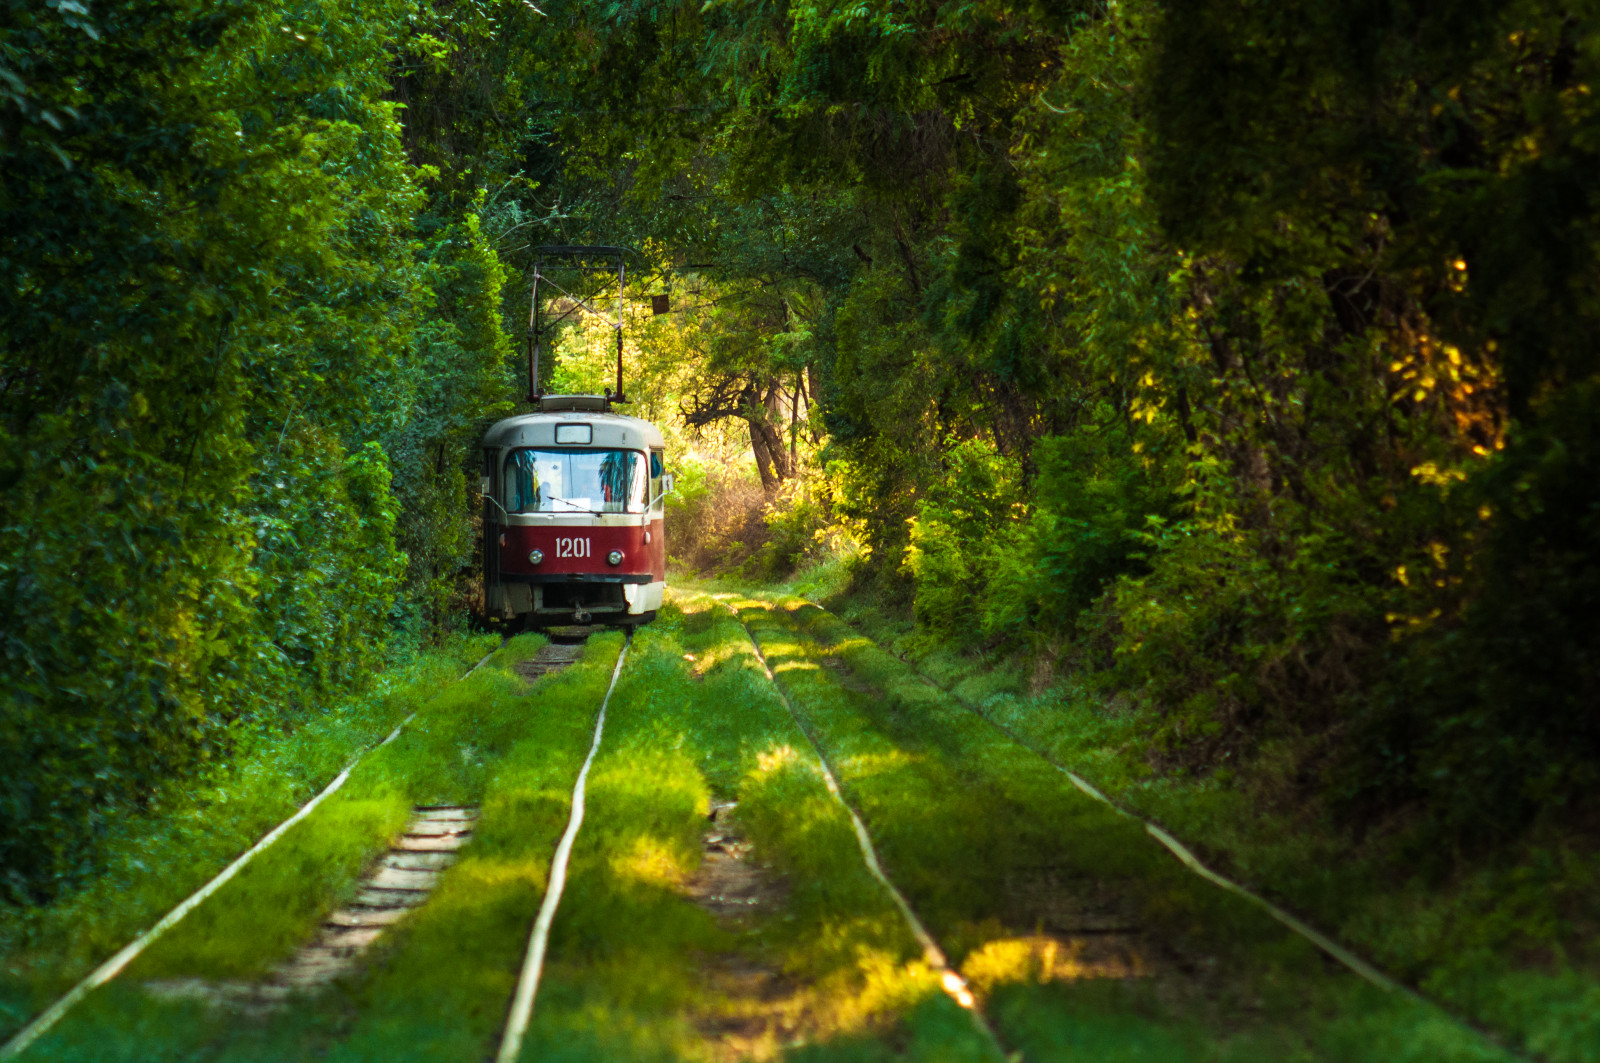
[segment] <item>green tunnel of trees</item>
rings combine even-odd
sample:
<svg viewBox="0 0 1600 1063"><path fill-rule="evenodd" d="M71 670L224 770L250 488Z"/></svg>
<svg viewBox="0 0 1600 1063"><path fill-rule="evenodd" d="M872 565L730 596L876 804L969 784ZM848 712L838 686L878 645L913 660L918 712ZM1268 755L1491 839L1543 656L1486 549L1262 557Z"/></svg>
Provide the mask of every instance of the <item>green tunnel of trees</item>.
<svg viewBox="0 0 1600 1063"><path fill-rule="evenodd" d="M0 30L0 346L0 890L26 904L90 871L103 824L239 742L361 682L386 653L464 622L472 554L472 441L485 420L512 410L528 257L541 242L603 242L641 249L640 276L710 278L722 298L721 334L692 365L686 417L744 416L773 483L799 474L771 427L786 387L805 395L830 514L863 544L857 581L910 601L922 628L960 644L1032 646L1158 712L1157 759L1181 772L1244 764L1263 740L1293 736L1303 784L1352 820L1413 808L1452 838L1508 838L1539 818L1589 816L1600 765L1600 261L1600 10L1559 0L1081 3L503 0L6 0Z"/></svg>

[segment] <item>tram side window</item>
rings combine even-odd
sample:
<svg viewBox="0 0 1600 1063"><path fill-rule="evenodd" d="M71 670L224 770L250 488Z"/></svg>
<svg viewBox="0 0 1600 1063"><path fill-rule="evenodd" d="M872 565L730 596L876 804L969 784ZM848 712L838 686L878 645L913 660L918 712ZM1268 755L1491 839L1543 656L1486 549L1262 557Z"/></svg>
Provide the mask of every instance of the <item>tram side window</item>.
<svg viewBox="0 0 1600 1063"><path fill-rule="evenodd" d="M661 450L651 450L650 455L650 468L649 499L658 503L662 496L662 477L664 473L663 454Z"/></svg>
<svg viewBox="0 0 1600 1063"><path fill-rule="evenodd" d="M605 513L638 512L644 509L646 481L641 453L622 450L558 450L527 448L513 451L506 460L507 508L510 512L590 512Z"/></svg>

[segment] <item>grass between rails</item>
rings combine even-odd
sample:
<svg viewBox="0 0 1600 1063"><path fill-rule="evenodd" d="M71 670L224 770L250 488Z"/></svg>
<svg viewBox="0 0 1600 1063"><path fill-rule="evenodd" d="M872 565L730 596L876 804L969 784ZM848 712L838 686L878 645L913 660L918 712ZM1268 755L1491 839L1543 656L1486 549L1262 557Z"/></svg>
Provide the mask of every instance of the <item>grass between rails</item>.
<svg viewBox="0 0 1600 1063"><path fill-rule="evenodd" d="M404 828L414 805L479 804L492 767L518 738L525 724L516 710L527 684L508 669L520 659L532 656L546 642L540 635L523 635L499 651L480 669L432 697L395 741L372 752L356 768L346 785L137 960L127 971L129 979L188 977L215 979L259 976L310 938L324 914L352 896L367 862Z"/></svg>
<svg viewBox="0 0 1600 1063"><path fill-rule="evenodd" d="M1146 722L1135 709L1112 709L1076 675L1039 694L1026 693L1027 679L1016 667L998 667L932 644L860 602L845 606L850 621L914 661L918 669L966 704L1053 760L1085 776L1126 806L1176 832L1231 875L1307 916L1423 991L1506 1036L1508 1041L1553 1063L1600 1062L1600 853L1591 840L1543 836L1537 829L1515 849L1461 861L1449 872L1418 873L1422 861L1379 837L1360 844L1296 798L1295 785L1277 773L1275 748L1269 745L1240 777L1179 778L1151 773L1146 761Z"/></svg>
<svg viewBox="0 0 1600 1063"><path fill-rule="evenodd" d="M149 813L113 826L106 848L105 868L85 887L40 909L0 909L0 1041L8 1037L95 966L148 927L303 804L363 750L370 748L398 723L490 651L500 641L490 635L458 639L379 676L367 691L305 716L292 731L257 734L212 775L166 793Z"/></svg>
<svg viewBox="0 0 1600 1063"><path fill-rule="evenodd" d="M116 981L92 994L32 1051L51 1059L247 1058L307 1023L275 1015L264 1025L203 1003L154 999L140 983L153 978L253 979L310 938L322 916L352 894L365 866L404 827L413 804L479 803L493 768L523 732L526 683L507 669L543 645L539 636L522 636L501 650L482 668L431 697L399 738L367 755L339 790L142 955ZM329 999L310 1008L328 1026ZM294 1058L274 1049L264 1058Z"/></svg>
<svg viewBox="0 0 1600 1063"><path fill-rule="evenodd" d="M1005 1041L1034 1059L1204 1059L1473 1060L1502 1058L1502 1053L1432 1008L1360 983L1250 905L1190 876L1135 825L1079 794L1041 759L916 677L906 666L816 607L790 599L782 610L749 600L741 608L784 686L807 717L878 842L892 875L987 1000Z"/></svg>
<svg viewBox="0 0 1600 1063"><path fill-rule="evenodd" d="M815 761L762 670L746 634L729 612L707 598L678 599L636 637L629 666L612 702L605 743L589 780L589 814L579 839L524 1057L542 1060L665 1060L743 1057L828 1060L983 1059L981 1044L964 1016L940 994L892 904L862 865L846 815L826 790ZM752 918L721 923L690 899L712 798L737 801L736 822L762 859L783 875L780 904ZM749 992L752 977L765 988Z"/></svg>
<svg viewBox="0 0 1600 1063"><path fill-rule="evenodd" d="M543 896L552 854L570 815L572 787L590 744L595 719L623 644L622 634L608 633L590 637L580 660L562 672L540 678L515 710L518 737L495 767L484 792L479 830L428 903L398 927L351 996L352 1022L325 1057L333 1061L394 1060L459 1061L477 1063L495 1051L523 960L528 935ZM622 674L632 671L631 657Z"/></svg>

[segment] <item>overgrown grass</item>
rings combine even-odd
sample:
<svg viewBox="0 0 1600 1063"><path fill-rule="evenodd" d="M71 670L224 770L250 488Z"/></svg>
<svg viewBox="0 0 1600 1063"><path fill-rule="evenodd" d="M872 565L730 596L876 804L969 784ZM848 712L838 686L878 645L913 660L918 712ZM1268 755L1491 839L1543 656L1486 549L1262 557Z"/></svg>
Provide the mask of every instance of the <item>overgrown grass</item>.
<svg viewBox="0 0 1600 1063"><path fill-rule="evenodd" d="M1485 1061L1504 1057L1436 1010L1360 983L1254 908L1189 875L1133 823L1078 795L1053 768L829 614L791 599L780 607L744 599L740 612L870 828L889 871L980 994L1006 1045L1032 1060L1277 1059ZM897 912L862 864L847 817L826 790L808 742L763 672L743 623L710 596L680 596L636 640L616 693L525 1057L569 1061L721 1059L736 1051L795 1060L993 1059L969 1018L939 990ZM38 1058L69 1060L481 1060L494 1050L589 736L622 636L593 637L578 664L529 688L508 669L542 644L535 636L517 638L470 678L431 698L397 701L386 725L426 701L400 739L368 756L343 788L40 1045ZM152 1000L138 983L151 977L254 978L305 940L419 803L482 803L478 832L431 899L387 934L355 975L262 1021L197 1003ZM719 923L689 897L711 799L736 802L734 822L783 882L774 911L737 925ZM765 971L782 992L764 995L718 971ZM1094 952L1096 932L1126 943L1116 958ZM736 1046L725 1032L741 1025L766 1032ZM1541 997L1500 1002L1540 1013ZM1579 1060L1585 1044L1555 1046Z"/></svg>
<svg viewBox="0 0 1600 1063"><path fill-rule="evenodd" d="M172 786L146 814L115 825L104 847L104 869L86 887L38 909L0 908L0 1038L8 1037L78 979L158 919L316 793L347 764L493 648L497 638L461 638L378 677L365 693L342 700L324 711L307 714L286 731L247 735L247 744L208 776Z"/></svg>
<svg viewBox="0 0 1600 1063"><path fill-rule="evenodd" d="M544 644L541 636L520 636L464 680L433 693L397 740L366 755L344 786L135 961L115 982L95 993L34 1049L44 1058L137 1059L191 1055L201 1058L249 1046L261 1030L224 1012L189 1003L174 1003L150 997L139 983L152 978L230 979L259 977L270 964L285 959L312 934L320 918L352 894L367 863L405 826L412 804L478 803L494 765L525 730L523 693L528 685L506 669Z"/></svg>
<svg viewBox="0 0 1600 1063"><path fill-rule="evenodd" d="M782 610L751 601L742 609L785 687L803 709L873 831L896 879L989 1001L1005 1041L1036 1059L1188 1058L1193 1059L1273 1058L1474 1060L1499 1058L1497 1050L1434 1009L1374 988L1328 966L1318 953L1254 908L1188 874L1134 824L1078 794L1057 771L923 681L899 661L816 607L790 599ZM1136 929L1146 978L1097 977L1082 963L1066 977L1048 975L1041 934L1065 948L1077 935L1062 916L1092 917L1097 903ZM1036 910L1019 884L1048 868L1054 897L1080 900L1076 914Z"/></svg>
<svg viewBox="0 0 1600 1063"><path fill-rule="evenodd" d="M525 729L519 708L527 684L508 669L536 652L547 641L540 635L520 635L469 676L434 696L395 741L366 756L342 789L258 858L130 967L128 978L202 977L212 979L260 976L270 964L284 959L310 938L323 915L354 895L365 865L404 829L414 805L480 803L491 769Z"/></svg>
<svg viewBox="0 0 1600 1063"><path fill-rule="evenodd" d="M1134 707L1111 704L1072 673L1033 695L1023 667L960 654L859 602L842 604L848 619L914 661L916 668L956 697L1054 761L1082 774L1126 806L1174 831L1227 872L1317 922L1402 978L1537 1055L1561 1063L1593 1063L1600 1058L1600 901L1600 850L1578 838L1535 834L1513 850L1464 859L1447 875L1415 873L1417 861L1392 837L1355 840L1314 804L1308 805L1289 771L1296 760L1268 742L1247 771L1192 777L1155 773L1148 764L1148 723Z"/></svg>
<svg viewBox="0 0 1600 1063"><path fill-rule="evenodd" d="M909 1045L913 1058L981 1059L970 1024L939 992L892 904L864 868L844 812L826 791L819 769L732 614L705 597L671 606L635 639L634 663L618 688L604 750L590 779L590 813L578 846L525 1059L636 1060L725 1058L715 1032L729 1022L762 1024L763 1014L781 1010L794 1019L787 1047L770 1030L742 1050L793 1059L872 1060L895 1058ZM754 856L784 876L782 909L741 929L722 926L685 895L685 884L697 869L711 797L737 801L736 821L755 846ZM766 970L789 985L781 1001L754 999L716 974L730 966Z"/></svg>
<svg viewBox="0 0 1600 1063"><path fill-rule="evenodd" d="M569 816L572 786L589 745L595 719L624 639L618 633L591 636L579 661L564 671L541 679L511 714L517 738L496 765L485 789L478 832L429 902L398 927L350 998L350 1028L326 1055L331 1060L413 1059L480 1061L495 1051L521 966L529 930L541 902L553 851Z"/></svg>

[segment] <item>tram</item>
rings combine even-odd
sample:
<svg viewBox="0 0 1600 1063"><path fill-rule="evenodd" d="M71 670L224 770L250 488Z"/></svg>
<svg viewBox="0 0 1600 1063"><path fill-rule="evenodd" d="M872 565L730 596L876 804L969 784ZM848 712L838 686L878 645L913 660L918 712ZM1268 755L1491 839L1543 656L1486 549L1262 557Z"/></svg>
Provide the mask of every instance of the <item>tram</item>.
<svg viewBox="0 0 1600 1063"><path fill-rule="evenodd" d="M662 602L665 586L664 502L673 485L665 466L665 446L662 432L648 421L614 412L615 405L626 402L622 388L623 249L598 247L541 247L533 269L533 301L529 331L528 400L535 410L499 421L482 437L483 553L486 614L532 627L586 624L640 625L653 619ZM550 395L539 389L539 353L546 331L539 290L542 281L568 296L569 312L593 302L567 294L543 269L549 259L564 260L562 270L617 272L617 387L600 395Z"/></svg>

